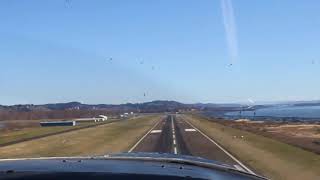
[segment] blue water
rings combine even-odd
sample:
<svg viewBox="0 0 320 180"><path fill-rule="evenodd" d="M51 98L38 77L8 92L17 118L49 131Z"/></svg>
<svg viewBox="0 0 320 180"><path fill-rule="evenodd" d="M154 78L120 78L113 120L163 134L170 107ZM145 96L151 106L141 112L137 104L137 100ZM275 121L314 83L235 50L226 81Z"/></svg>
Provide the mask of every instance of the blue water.
<svg viewBox="0 0 320 180"><path fill-rule="evenodd" d="M315 119L319 118L320 120L320 106L273 106L275 107L271 107L259 109L258 108L255 112L255 116L257 117L262 116L269 117L288 118L288 117L299 118L310 118ZM241 116L253 117L254 116L254 111L242 111ZM238 116L240 115L239 111L235 112L229 112L224 115L231 116Z"/></svg>

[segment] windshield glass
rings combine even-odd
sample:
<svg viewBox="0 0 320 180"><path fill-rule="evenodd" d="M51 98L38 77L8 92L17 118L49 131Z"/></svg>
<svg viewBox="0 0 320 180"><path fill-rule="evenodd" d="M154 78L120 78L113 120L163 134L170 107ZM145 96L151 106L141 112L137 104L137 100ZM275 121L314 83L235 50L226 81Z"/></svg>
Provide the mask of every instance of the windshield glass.
<svg viewBox="0 0 320 180"><path fill-rule="evenodd" d="M159 1L141 0L90 0L30 0L26 1L12 0L1 0L0 5L0 90L0 159L17 158L96 156L118 153L162 153L168 153L170 158L183 158L188 155L193 160L199 159L226 166L244 172L261 175L274 179L317 179L320 175L320 88L319 84L320 70L320 1L315 0L303 1L276 0L260 1L218 0L163 0Z"/></svg>

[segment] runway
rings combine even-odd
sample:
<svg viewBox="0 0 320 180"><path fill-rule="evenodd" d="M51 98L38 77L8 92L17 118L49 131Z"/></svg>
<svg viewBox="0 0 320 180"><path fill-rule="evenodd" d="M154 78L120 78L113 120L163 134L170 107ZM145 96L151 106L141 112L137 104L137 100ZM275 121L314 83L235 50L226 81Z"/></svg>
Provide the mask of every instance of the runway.
<svg viewBox="0 0 320 180"><path fill-rule="evenodd" d="M128 152L149 152L168 153L186 155L196 156L216 161L230 165L234 166L236 169L253 173L252 171L217 143L212 139L195 127L189 122L181 117L177 117L176 115L168 115L167 117L160 120L155 126L151 128L149 132L142 137Z"/></svg>

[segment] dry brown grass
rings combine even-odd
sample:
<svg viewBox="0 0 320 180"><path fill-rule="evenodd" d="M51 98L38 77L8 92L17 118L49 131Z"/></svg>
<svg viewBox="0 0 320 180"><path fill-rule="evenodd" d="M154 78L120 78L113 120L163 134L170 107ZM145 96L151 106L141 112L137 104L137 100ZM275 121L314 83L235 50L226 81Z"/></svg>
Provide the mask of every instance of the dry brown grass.
<svg viewBox="0 0 320 180"><path fill-rule="evenodd" d="M288 124L286 125L281 125L272 127L268 127L267 129L269 132L286 134L286 135L299 137L306 138L320 138L320 125L310 124L305 124L307 125L302 124L298 124L296 125L292 124Z"/></svg>
<svg viewBox="0 0 320 180"><path fill-rule="evenodd" d="M161 117L159 116L145 116L147 117L135 118L137 119L119 121L104 125L99 126L94 128L84 129L52 136L30 141L20 143L0 148L0 158L36 157L63 156L93 155L99 155L108 153L121 152L126 151Z"/></svg>
<svg viewBox="0 0 320 180"><path fill-rule="evenodd" d="M101 122L95 123L93 122L79 123L75 126L63 126L43 127L39 127L41 126L35 127L28 127L15 130L0 131L0 146L10 143L20 142L31 139L41 137L48 135L51 135L55 133L61 133L73 130L76 130L93 126L105 124L111 122L109 121L107 122Z"/></svg>
<svg viewBox="0 0 320 180"><path fill-rule="evenodd" d="M220 124L195 116L185 116L189 121L223 146L229 151L250 167L251 167L257 172L273 179L301 179L305 180L310 179L320 179L320 156L311 152L306 151L296 147L268 138L248 132L224 126ZM234 138L234 136L244 136L244 138Z"/></svg>

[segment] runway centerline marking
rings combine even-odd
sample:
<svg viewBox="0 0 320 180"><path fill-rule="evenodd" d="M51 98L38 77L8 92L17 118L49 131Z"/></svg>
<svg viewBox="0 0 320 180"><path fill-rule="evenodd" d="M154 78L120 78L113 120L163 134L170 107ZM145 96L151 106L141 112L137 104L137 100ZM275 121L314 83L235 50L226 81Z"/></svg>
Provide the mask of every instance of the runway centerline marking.
<svg viewBox="0 0 320 180"><path fill-rule="evenodd" d="M171 121L172 131L173 145L174 154L178 154L177 147L176 138L175 134L175 130L173 120L173 116L171 116Z"/></svg>
<svg viewBox="0 0 320 180"><path fill-rule="evenodd" d="M197 130L193 129L185 129L186 132L195 132Z"/></svg>

